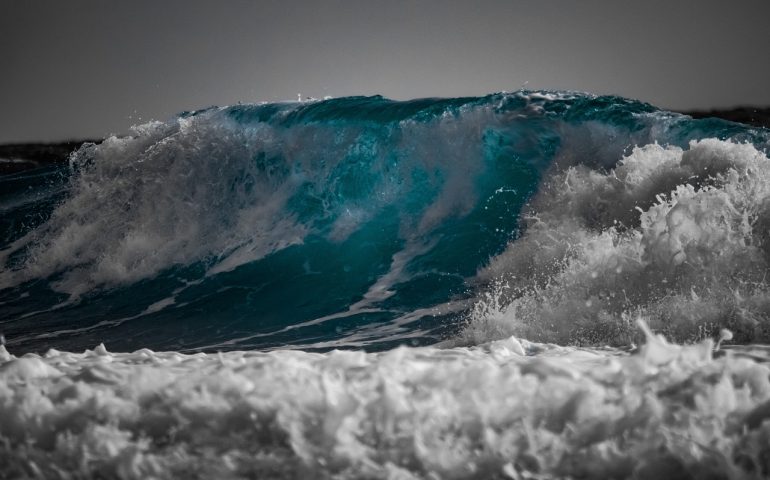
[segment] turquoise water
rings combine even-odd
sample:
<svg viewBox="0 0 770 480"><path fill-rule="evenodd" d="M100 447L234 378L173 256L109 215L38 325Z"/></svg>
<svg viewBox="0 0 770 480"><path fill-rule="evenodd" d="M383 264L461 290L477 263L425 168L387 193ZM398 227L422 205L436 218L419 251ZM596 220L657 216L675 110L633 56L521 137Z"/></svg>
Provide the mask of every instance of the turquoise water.
<svg viewBox="0 0 770 480"><path fill-rule="evenodd" d="M184 113L171 120L138 126L130 136L84 146L72 156L69 165L39 169L0 178L0 327L13 351L81 350L104 342L110 350L128 351L140 348L187 351L295 347L313 350L360 347L375 351L399 345L424 345L494 335L483 328L467 329L492 298L507 305L537 288L556 287L556 263L578 258L567 250L541 264L505 264L511 253L525 250L530 219L553 207L545 199L561 199L563 210L582 202L594 212L620 200L612 186L596 185L594 204L556 185L568 170L606 177L638 145L688 149L689 141L712 138L750 144L757 153L767 149L769 132L719 120L696 120L629 99L558 92L519 92L475 98L427 99L400 102L378 97L352 97L313 102L229 106ZM575 212L548 225L556 234L579 218L586 231L605 231L622 219L625 233L641 227L639 215L681 184L708 185L707 174L693 173L672 179L656 178L614 218ZM621 332L627 323L607 319L593 329L600 312L580 318L580 331L567 324L550 330L537 327L538 318L521 317L519 323L493 329L568 344L624 344L630 339L625 333L598 334L609 326ZM616 319L677 295L712 288L680 274L677 281L662 283L620 306L607 306L606 314ZM765 341L766 309L758 299L750 309L763 328L741 329L743 341ZM755 274L724 271L723 276L754 284L754 297L767 291ZM674 329L683 338L705 327L697 322ZM714 314L710 326L735 323L735 318ZM763 253L761 234L747 244ZM666 279L649 272L639 274L657 283ZM761 219L764 211L757 199L756 216Z"/></svg>

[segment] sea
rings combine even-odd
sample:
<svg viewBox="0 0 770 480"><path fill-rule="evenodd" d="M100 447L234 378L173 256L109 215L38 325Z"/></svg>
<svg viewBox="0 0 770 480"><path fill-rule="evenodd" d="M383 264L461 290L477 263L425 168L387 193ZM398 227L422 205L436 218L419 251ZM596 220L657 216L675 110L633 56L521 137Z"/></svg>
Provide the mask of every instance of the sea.
<svg viewBox="0 0 770 480"><path fill-rule="evenodd" d="M521 91L476 97L396 101L378 96L210 107L135 126L130 134L83 145L64 163L48 164L0 176L0 478L39 479L284 479L639 479L658 478L761 479L770 475L770 130L712 118L695 119L631 99L574 92Z"/></svg>

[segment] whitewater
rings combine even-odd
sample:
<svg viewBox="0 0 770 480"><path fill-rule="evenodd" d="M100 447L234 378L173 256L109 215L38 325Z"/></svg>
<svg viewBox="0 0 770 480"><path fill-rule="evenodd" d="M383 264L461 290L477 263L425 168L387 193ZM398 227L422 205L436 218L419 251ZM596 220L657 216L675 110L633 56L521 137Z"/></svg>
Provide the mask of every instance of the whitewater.
<svg viewBox="0 0 770 480"><path fill-rule="evenodd" d="M629 99L570 92L517 92L479 97L394 101L379 97L352 97L319 101L213 107L134 127L132 134L82 146L65 165L51 165L0 177L0 328L6 339L0 358L0 477L20 478L766 478L770 473L770 346L770 182L770 131L715 119L694 119Z"/></svg>

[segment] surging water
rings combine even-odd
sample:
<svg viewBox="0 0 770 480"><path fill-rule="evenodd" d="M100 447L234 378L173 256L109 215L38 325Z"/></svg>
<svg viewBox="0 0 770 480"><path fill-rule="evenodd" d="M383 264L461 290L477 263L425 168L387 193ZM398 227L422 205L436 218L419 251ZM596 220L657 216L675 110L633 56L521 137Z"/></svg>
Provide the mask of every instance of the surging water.
<svg viewBox="0 0 770 480"><path fill-rule="evenodd" d="M80 148L66 165L0 177L0 324L13 355L0 351L0 454L6 476L25 478L303 478L634 478L665 477L763 478L769 474L768 454L770 389L767 353L770 319L770 172L769 131L717 120L696 120L627 99L568 93L521 92L483 97L395 102L378 97L211 108L136 127L134 135ZM728 338L735 344L714 358L712 338Z"/></svg>
<svg viewBox="0 0 770 480"><path fill-rule="evenodd" d="M653 317L651 324L683 341L698 332L728 325L742 341L764 341L767 208L765 197L767 131L715 120L694 120L622 98L528 92L472 98L395 102L377 97L293 104L240 105L182 114L174 120L136 126L135 135L81 148L68 168L3 177L2 269L0 276L3 330L17 352L55 347L79 350L103 342L110 348L203 349L266 348L294 345L306 348L357 347L380 349L403 343L428 344L455 337L471 318L470 337L478 341L514 333L559 343L627 343L629 319L640 313ZM681 320L690 311L696 318Z"/></svg>

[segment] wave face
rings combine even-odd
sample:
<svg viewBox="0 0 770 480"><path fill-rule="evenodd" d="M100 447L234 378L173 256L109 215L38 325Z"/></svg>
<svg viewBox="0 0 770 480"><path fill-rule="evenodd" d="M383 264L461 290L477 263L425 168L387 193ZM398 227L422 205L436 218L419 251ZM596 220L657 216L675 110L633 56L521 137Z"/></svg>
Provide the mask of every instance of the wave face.
<svg viewBox="0 0 770 480"><path fill-rule="evenodd" d="M352 347L381 350L400 344L479 344L514 334L546 343L624 345L634 340L634 318L644 316L652 327L680 340L702 339L728 326L743 343L769 340L770 289L765 278L770 258L770 172L768 131L713 119L695 120L631 100L567 93L518 92L477 98L431 99L398 102L376 97L352 97L319 102L231 106L184 113L173 120L140 125L131 136L83 146L66 165L1 177L0 323L15 352L85 348L103 342L112 349L219 350L293 347L318 350Z"/></svg>

